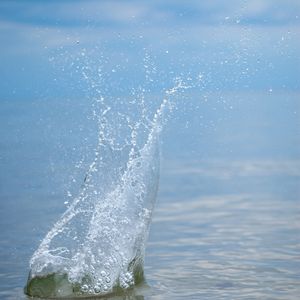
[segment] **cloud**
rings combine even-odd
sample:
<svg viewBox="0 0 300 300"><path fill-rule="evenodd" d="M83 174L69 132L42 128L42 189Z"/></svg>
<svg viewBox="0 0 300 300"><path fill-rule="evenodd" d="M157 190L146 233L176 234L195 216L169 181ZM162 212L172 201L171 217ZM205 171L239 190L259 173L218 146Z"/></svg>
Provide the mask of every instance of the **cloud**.
<svg viewBox="0 0 300 300"><path fill-rule="evenodd" d="M143 2L107 1L93 1L49 1L37 2L25 1L21 2L11 1L10 2L4 1L0 3L1 12L0 13L2 20L24 23L41 26L66 27L78 27L87 26L91 24L94 26L105 26L109 25L115 27L129 25L132 23L145 20L151 15L155 16L162 15L152 10L152 7Z"/></svg>
<svg viewBox="0 0 300 300"><path fill-rule="evenodd" d="M211 25L223 24L224 22L234 24L239 27L242 24L264 25L293 24L300 24L300 19L297 14L300 10L300 1L290 0L284 2L267 0L263 1L255 0L246 2L240 0L226 1L191 1L185 2L177 0L172 1L168 0L164 1L128 1L114 0L98 1L94 0L86 1L8 1L3 0L0 4L0 15L2 20L33 24L41 26L71 26L76 27L85 26L92 24L95 26L106 26L108 25L116 27L133 26L139 23L149 24L147 26L179 26L183 23L188 24L194 24L192 23Z"/></svg>
<svg viewBox="0 0 300 300"><path fill-rule="evenodd" d="M293 86L297 76L291 75L291 69L296 75L299 47L298 39L299 25L293 17L299 4L291 0L287 6L267 0L261 4L258 0L250 3L238 1L187 1L123 1L119 0L89 1L55 1L12 1L2 0L0 4L0 21L1 47L0 54L3 59L2 69L10 70L10 66L25 61L34 66L37 62L36 58L59 55L61 57L66 54L70 57L83 49L100 50L108 57L115 56L110 60L114 64L116 56L121 54L127 57L137 57L144 49L148 49L157 59L155 63L164 67L166 74L170 71L177 74L187 71L209 74L215 84L219 82L229 86L246 86L247 77L241 73L251 74L246 69L251 70L264 76L269 62L283 61L279 76L272 76L273 80L280 81L282 76L286 77L287 87L291 81ZM251 76L251 82L266 82L255 76ZM279 7L281 14L280 18L275 13ZM269 18L267 27L263 17ZM100 53L95 50L93 60ZM271 22L280 19L282 25L278 26L278 21ZM244 26L247 22L256 26ZM287 59L291 65L286 64ZM240 4L246 3L247 7ZM270 86L270 82L264 84Z"/></svg>
<svg viewBox="0 0 300 300"><path fill-rule="evenodd" d="M299 24L299 17L300 5L299 1L292 0L284 1L276 1L268 0L264 1L256 0L248 1L245 8L244 15L244 19L251 23L255 24L259 23L260 24L278 25L279 24L295 24L295 23Z"/></svg>

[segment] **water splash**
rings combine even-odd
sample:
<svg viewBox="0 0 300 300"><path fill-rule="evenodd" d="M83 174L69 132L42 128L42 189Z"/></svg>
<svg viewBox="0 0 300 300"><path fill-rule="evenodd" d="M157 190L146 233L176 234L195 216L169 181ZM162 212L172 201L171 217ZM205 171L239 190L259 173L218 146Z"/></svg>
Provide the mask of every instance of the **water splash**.
<svg viewBox="0 0 300 300"><path fill-rule="evenodd" d="M33 255L30 262L30 275L24 292L32 296L47 297L81 296L85 295L104 294L119 290L126 289L143 280L143 266L146 241L157 191L159 178L159 146L160 134L167 116L172 107L172 99L178 92L187 88L180 79L177 79L174 87L165 92L165 96L159 107L151 118L144 99L144 90L133 103L137 108L134 113L119 106L109 106L103 96L99 94L96 100L98 110L95 114L99 130L97 147L94 158L85 177L84 184L79 195L45 237Z"/></svg>

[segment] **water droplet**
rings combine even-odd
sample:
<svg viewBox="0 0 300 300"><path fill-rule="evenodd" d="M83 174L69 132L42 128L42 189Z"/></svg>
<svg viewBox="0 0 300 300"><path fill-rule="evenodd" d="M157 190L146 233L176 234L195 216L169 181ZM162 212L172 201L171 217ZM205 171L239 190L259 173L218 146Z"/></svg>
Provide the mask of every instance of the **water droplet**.
<svg viewBox="0 0 300 300"><path fill-rule="evenodd" d="M130 286L125 282L123 280L120 284L121 288L126 289Z"/></svg>
<svg viewBox="0 0 300 300"><path fill-rule="evenodd" d="M100 278L97 279L97 284L100 285L103 283L103 280Z"/></svg>
<svg viewBox="0 0 300 300"><path fill-rule="evenodd" d="M102 277L105 277L106 276L106 272L105 271L101 271L101 273L100 273Z"/></svg>
<svg viewBox="0 0 300 300"><path fill-rule="evenodd" d="M105 283L110 283L111 281L110 277L106 277L105 281L107 282Z"/></svg>
<svg viewBox="0 0 300 300"><path fill-rule="evenodd" d="M88 289L88 285L84 284L86 285L83 285L81 288L82 292L87 292L89 288Z"/></svg>
<svg viewBox="0 0 300 300"><path fill-rule="evenodd" d="M133 278L132 274L128 272L125 274L125 278L127 282L131 281Z"/></svg>
<svg viewBox="0 0 300 300"><path fill-rule="evenodd" d="M138 181L136 180L135 180L131 182L131 186L135 187L137 185Z"/></svg>

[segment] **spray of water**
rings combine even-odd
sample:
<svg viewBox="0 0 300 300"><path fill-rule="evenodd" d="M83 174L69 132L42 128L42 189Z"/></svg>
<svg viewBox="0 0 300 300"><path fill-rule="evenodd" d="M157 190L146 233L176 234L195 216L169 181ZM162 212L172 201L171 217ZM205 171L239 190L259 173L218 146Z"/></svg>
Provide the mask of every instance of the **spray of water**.
<svg viewBox="0 0 300 300"><path fill-rule="evenodd" d="M145 246L158 186L159 176L159 146L160 134L168 114L172 108L172 98L180 91L187 88L178 78L174 87L166 91L163 100L151 117L142 91L132 103L137 107L133 113L120 105L110 106L100 92L96 98L97 110L95 114L98 125L98 141L94 159L90 165L81 191L43 240L31 258L29 279L25 291L28 295L43 297L72 297L88 295L99 295L123 290L129 288L143 280L143 267Z"/></svg>

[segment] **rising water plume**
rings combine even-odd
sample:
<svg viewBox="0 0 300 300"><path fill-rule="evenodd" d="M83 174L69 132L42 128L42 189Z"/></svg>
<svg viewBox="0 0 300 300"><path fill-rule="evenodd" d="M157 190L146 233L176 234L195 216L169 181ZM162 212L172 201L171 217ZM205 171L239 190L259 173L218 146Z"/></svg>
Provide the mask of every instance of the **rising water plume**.
<svg viewBox="0 0 300 300"><path fill-rule="evenodd" d="M93 162L89 166L80 194L75 198L66 211L44 238L30 260L30 273L25 290L26 294L45 298L60 297L80 297L88 295L100 295L127 289L144 280L143 269L145 246L158 186L159 176L159 146L160 134L167 116L172 108L172 99L178 91L188 88L178 79L173 88L166 91L162 101L157 109L151 115L145 101L143 92L133 102L137 107L133 115L125 106L109 106L104 96L100 94L96 98L98 110L95 114L98 122L98 141Z"/></svg>

